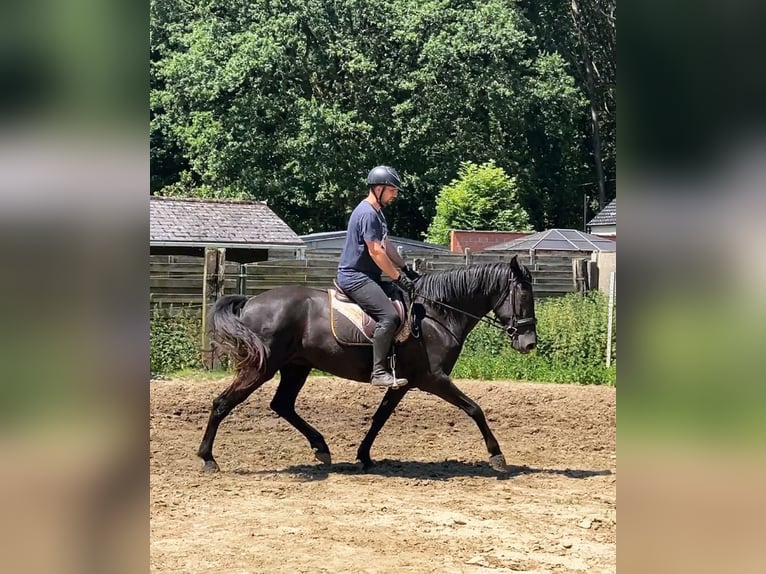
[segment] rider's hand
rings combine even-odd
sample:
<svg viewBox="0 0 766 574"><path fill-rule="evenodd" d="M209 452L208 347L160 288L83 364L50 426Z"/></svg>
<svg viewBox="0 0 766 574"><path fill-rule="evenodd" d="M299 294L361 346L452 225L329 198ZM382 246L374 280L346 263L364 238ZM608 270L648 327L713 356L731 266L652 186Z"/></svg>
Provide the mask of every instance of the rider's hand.
<svg viewBox="0 0 766 574"><path fill-rule="evenodd" d="M409 279L413 281L414 281L420 278L420 274L418 273L408 265L405 265L401 270L404 275Z"/></svg>
<svg viewBox="0 0 766 574"><path fill-rule="evenodd" d="M400 273L399 277L395 281L396 284L406 292L411 295L415 292L415 285L404 273Z"/></svg>

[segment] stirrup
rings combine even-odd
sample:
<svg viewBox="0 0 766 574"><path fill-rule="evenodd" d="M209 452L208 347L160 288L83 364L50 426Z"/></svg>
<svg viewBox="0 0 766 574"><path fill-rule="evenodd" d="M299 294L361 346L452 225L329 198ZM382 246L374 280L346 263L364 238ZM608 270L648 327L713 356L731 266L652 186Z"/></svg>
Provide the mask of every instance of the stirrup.
<svg viewBox="0 0 766 574"><path fill-rule="evenodd" d="M395 349L392 345L390 357L388 357L391 370L391 375L395 382L396 383L389 388L396 389L404 386L408 384L408 380L404 378L398 378L396 375L396 356Z"/></svg>
<svg viewBox="0 0 766 574"><path fill-rule="evenodd" d="M398 389L407 385L409 380L405 379L395 379L394 380L392 376L393 383L376 382L375 378L370 381L370 385L380 388L384 388L394 390Z"/></svg>
<svg viewBox="0 0 766 574"><path fill-rule="evenodd" d="M397 378L393 375L385 371L385 375L376 377L374 374L370 380L370 385L382 388L397 389L407 385L408 381L407 379Z"/></svg>
<svg viewBox="0 0 766 574"><path fill-rule="evenodd" d="M396 373L396 356L395 349L392 345L391 351L390 358L389 356L391 370L391 374L394 380L395 380L395 384L390 388L397 389L404 386L408 384L408 380L404 378L397 378Z"/></svg>

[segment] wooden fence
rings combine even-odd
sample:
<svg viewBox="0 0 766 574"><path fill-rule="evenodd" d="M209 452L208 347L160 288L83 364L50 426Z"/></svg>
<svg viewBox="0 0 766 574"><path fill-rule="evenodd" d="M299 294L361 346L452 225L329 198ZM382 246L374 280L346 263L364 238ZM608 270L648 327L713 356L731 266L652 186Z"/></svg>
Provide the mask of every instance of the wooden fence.
<svg viewBox="0 0 766 574"><path fill-rule="evenodd" d="M227 294L236 293L252 296L272 288L285 285L301 285L319 288L330 288L336 275L339 256L339 250L314 250L306 252L305 260L285 259L274 259L257 263L242 265L226 261L222 271L222 291ZM181 256L150 256L150 300L152 304L196 306L203 307L204 259ZM548 297L574 292L579 288L572 261L589 258L589 252L533 252L520 254L519 259L530 268L533 274L535 296ZM510 260L511 253L469 253L463 254L408 251L402 254L405 261L424 274L472 264Z"/></svg>

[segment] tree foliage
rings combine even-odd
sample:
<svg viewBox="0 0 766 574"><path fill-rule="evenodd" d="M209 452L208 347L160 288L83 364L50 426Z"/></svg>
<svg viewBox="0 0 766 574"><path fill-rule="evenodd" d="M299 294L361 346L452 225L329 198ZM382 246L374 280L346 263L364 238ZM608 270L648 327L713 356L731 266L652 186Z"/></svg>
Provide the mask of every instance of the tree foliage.
<svg viewBox="0 0 766 574"><path fill-rule="evenodd" d="M496 166L492 160L481 165L468 162L462 165L458 178L442 189L436 201L436 214L428 230L427 241L448 245L450 229L475 230L525 231L530 229L528 215L518 203L516 179L508 176L502 168Z"/></svg>
<svg viewBox="0 0 766 574"><path fill-rule="evenodd" d="M519 5L501 0L484 1L428 0L418 3L402 0L151 0L151 147L152 193L268 200L271 207L298 233L344 228L349 213L364 194L364 179L369 168L379 164L395 165L404 177L406 190L386 213L393 233L419 239L434 218L439 190L454 179L465 162L483 163L492 160L515 178L517 197L534 227L578 225L583 184L593 180L592 162L588 160L588 100L569 58L536 38L534 26Z"/></svg>
<svg viewBox="0 0 766 574"><path fill-rule="evenodd" d="M537 38L536 42L541 50L561 55L588 104L587 114L580 118L579 130L588 137L583 140L583 157L589 168L589 184L585 189L590 196L598 198L597 207L602 208L615 196L616 148L616 0L519 0L519 5Z"/></svg>

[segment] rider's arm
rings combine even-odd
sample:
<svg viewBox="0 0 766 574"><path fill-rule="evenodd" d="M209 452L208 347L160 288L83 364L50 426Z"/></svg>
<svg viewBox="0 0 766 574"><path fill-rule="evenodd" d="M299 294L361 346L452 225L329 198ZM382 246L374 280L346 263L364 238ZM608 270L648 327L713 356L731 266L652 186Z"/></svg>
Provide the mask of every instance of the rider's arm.
<svg viewBox="0 0 766 574"><path fill-rule="evenodd" d="M401 269L405 267L405 263L399 254L391 241L390 240L385 242L386 254L391 261L397 268L397 269Z"/></svg>
<svg viewBox="0 0 766 574"><path fill-rule="evenodd" d="M382 242L375 240L365 240L370 256L379 268L392 279L395 280L399 278L400 273L398 268L391 259L387 253L385 248Z"/></svg>

